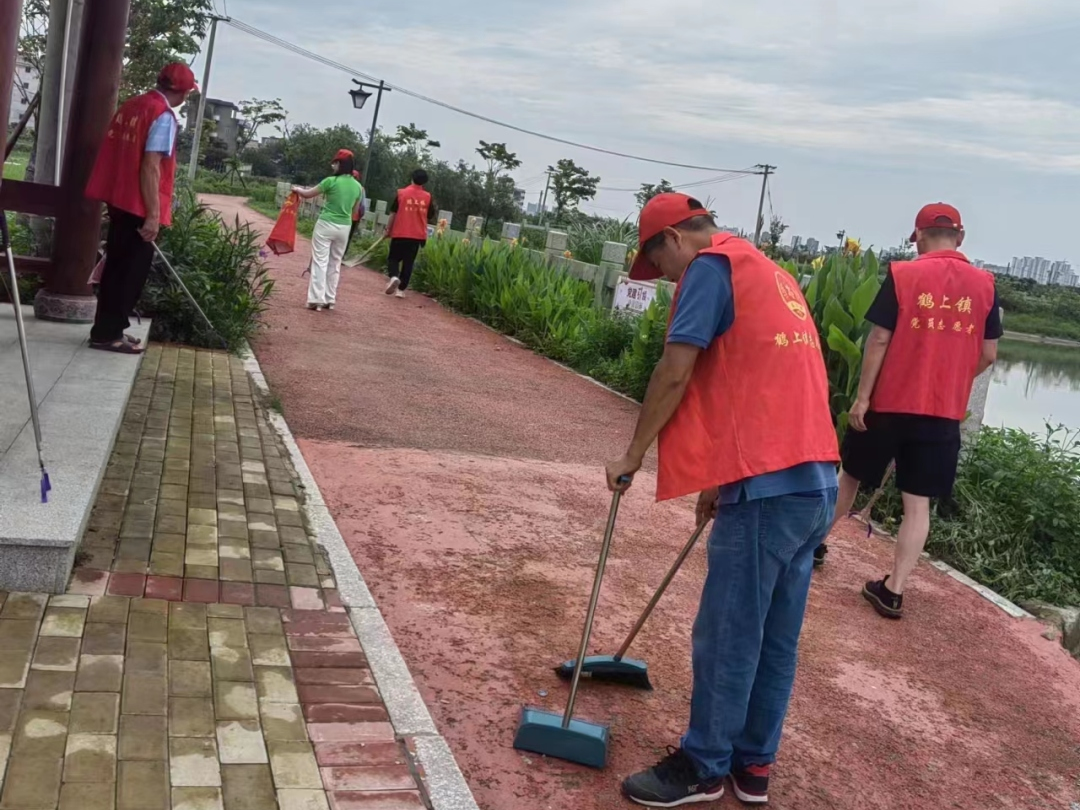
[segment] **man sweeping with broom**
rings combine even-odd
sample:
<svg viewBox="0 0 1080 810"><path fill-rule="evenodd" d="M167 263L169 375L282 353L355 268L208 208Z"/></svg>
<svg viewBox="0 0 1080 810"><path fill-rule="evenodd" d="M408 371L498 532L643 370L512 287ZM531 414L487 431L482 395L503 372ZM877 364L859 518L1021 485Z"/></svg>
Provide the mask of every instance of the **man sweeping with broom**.
<svg viewBox="0 0 1080 810"><path fill-rule="evenodd" d="M607 465L608 487L620 491L640 468L648 448L659 437L658 500L698 493L698 523L717 517L708 544L709 568L692 637L693 685L688 729L677 748L657 764L624 780L623 793L638 804L663 808L721 799L728 777L739 800L766 803L770 766L775 759L795 674L798 642L812 573L813 553L829 530L836 498L837 441L828 405L828 383L817 331L796 280L748 242L719 231L711 214L699 202L681 194L661 194L650 200L640 214L640 250L630 275L637 280L664 277L678 283L664 353L652 376L630 447L624 457Z"/></svg>

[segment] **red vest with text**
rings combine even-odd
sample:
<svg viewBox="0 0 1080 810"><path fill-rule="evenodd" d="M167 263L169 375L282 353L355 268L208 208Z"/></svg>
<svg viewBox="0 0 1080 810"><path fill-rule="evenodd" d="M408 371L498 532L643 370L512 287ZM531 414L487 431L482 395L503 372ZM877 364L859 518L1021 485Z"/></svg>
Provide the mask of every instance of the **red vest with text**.
<svg viewBox="0 0 1080 810"><path fill-rule="evenodd" d="M912 262L894 262L891 267L899 305L898 320L871 398L870 409L877 412L917 414L959 420L964 420L983 345L986 321L993 307L995 288L992 274L971 265L963 254L955 251L940 251L926 254Z"/></svg>
<svg viewBox="0 0 1080 810"><path fill-rule="evenodd" d="M146 211L140 188L140 172L149 130L154 121L165 111L173 114L168 102L160 92L150 91L125 102L114 115L99 152L85 192L86 196L140 217L145 217ZM176 164L175 143L172 152L161 160L159 191L160 225L167 226L171 224L172 202Z"/></svg>
<svg viewBox="0 0 1080 810"><path fill-rule="evenodd" d="M423 240L427 240L427 228L428 212L431 202L431 195L421 187L416 185L410 185L397 191L397 200L398 204L390 234L390 238L399 238Z"/></svg>
<svg viewBox="0 0 1080 810"><path fill-rule="evenodd" d="M658 500L671 499L809 462L837 462L839 458L837 439L829 407L829 385L817 330L797 281L748 242L728 234L719 234L702 254L724 255L730 262L736 315L732 326L699 356L682 402L659 436ZM671 309L674 314L681 288L680 283Z"/></svg>

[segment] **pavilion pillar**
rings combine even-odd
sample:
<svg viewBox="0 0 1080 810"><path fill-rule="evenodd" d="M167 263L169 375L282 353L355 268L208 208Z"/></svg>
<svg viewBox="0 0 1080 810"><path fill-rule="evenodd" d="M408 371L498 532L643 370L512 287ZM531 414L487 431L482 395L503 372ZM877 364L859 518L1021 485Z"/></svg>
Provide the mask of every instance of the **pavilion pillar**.
<svg viewBox="0 0 1080 810"><path fill-rule="evenodd" d="M82 323L93 322L96 304L88 283L101 237L102 204L85 198L84 192L100 147L116 108L121 76L130 0L86 0L70 115L65 141L53 253L53 267L35 301L35 313L39 319Z"/></svg>
<svg viewBox="0 0 1080 810"><path fill-rule="evenodd" d="M6 0L0 3L0 120L5 123L5 140L10 111L10 107L18 46L18 40L22 17L22 0Z"/></svg>

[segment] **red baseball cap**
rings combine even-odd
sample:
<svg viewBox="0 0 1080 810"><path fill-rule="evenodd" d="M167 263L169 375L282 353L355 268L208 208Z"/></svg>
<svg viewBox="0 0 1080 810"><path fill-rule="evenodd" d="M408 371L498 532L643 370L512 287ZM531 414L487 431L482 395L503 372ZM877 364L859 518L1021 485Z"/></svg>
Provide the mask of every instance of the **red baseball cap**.
<svg viewBox="0 0 1080 810"><path fill-rule="evenodd" d="M332 159L335 161L340 161L346 159L352 159L354 156L353 152L347 149L339 149L334 158Z"/></svg>
<svg viewBox="0 0 1080 810"><path fill-rule="evenodd" d="M698 216L711 216L710 212L690 197L679 193L664 193L655 196L649 200L642 210L639 217L639 245L638 254L631 268L629 278L635 280L652 280L662 277L662 272L646 257L643 247L651 239L662 232L666 228L675 226L691 218Z"/></svg>
<svg viewBox="0 0 1080 810"><path fill-rule="evenodd" d="M943 203L936 203L924 206L917 215L915 223L915 229L910 238L911 243L917 242L917 231L933 228L948 228L960 232L964 231L959 211L953 206Z"/></svg>
<svg viewBox="0 0 1080 810"><path fill-rule="evenodd" d="M198 91L194 73L187 64L180 62L175 62L167 65L159 72L158 83L175 92L181 92Z"/></svg>

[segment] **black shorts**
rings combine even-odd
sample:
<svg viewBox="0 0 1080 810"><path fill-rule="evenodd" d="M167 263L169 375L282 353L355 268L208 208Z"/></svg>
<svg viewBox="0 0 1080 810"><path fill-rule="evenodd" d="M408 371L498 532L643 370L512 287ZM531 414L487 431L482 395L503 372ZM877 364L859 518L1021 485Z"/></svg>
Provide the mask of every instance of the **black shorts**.
<svg viewBox="0 0 1080 810"><path fill-rule="evenodd" d="M867 431L862 432L849 428L844 439L841 453L843 470L866 486L875 489L880 485L890 462L896 461L896 481L899 491L913 495L942 499L951 497L956 475L961 442L959 421L920 415L870 412L866 416Z"/></svg>

